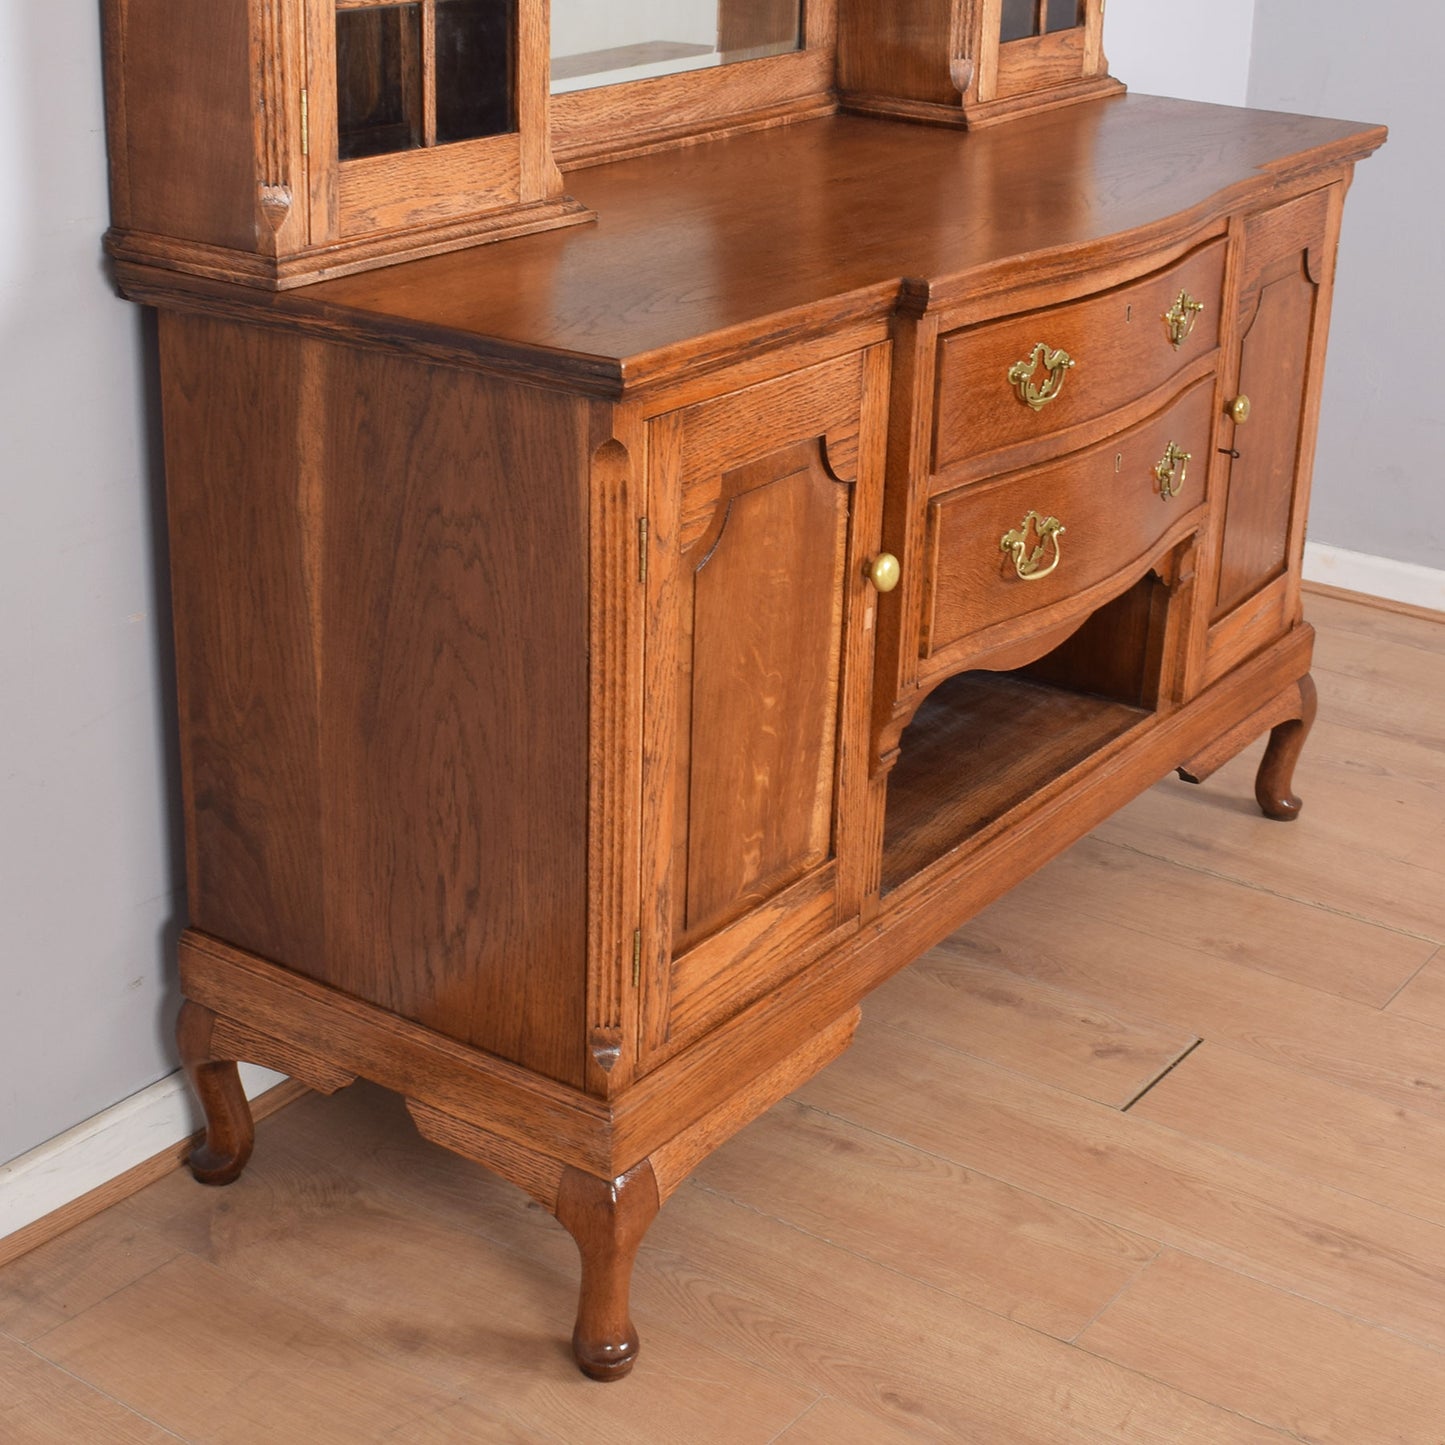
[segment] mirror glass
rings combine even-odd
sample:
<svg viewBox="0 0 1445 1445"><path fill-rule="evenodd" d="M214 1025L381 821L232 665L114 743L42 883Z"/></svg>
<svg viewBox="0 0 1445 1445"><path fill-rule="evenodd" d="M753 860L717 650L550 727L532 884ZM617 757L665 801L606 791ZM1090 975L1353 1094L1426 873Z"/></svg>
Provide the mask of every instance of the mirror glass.
<svg viewBox="0 0 1445 1445"><path fill-rule="evenodd" d="M551 0L552 92L557 94L793 52L802 48L802 0L597 0Z"/></svg>
<svg viewBox="0 0 1445 1445"><path fill-rule="evenodd" d="M1083 0L1002 0L1000 40L1004 42L1035 37L1042 34L1075 28L1083 23Z"/></svg>

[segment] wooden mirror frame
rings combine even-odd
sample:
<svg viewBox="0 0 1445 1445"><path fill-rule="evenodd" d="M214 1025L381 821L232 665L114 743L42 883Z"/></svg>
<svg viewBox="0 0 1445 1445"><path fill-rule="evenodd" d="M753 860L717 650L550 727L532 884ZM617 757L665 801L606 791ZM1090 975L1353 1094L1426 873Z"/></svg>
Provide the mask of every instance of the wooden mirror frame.
<svg viewBox="0 0 1445 1445"><path fill-rule="evenodd" d="M551 96L551 141L555 159L565 169L644 152L711 134L752 129L837 110L835 85L838 0L803 0L803 45L799 51ZM768 0L721 0L737 9L766 7Z"/></svg>

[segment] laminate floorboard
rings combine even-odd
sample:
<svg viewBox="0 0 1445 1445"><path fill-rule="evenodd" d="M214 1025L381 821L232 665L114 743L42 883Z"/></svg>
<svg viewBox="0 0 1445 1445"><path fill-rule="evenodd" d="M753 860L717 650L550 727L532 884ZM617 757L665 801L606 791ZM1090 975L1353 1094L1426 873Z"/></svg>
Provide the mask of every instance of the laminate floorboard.
<svg viewBox="0 0 1445 1445"><path fill-rule="evenodd" d="M951 992L950 1005L968 1012L970 1053L1005 1067L1022 1068L1036 1078L1121 1108L1138 1095L1199 1041L1190 1030L1135 1018L1041 983L984 966L972 967L952 959L941 977L928 956L889 981L867 1000L870 1020L907 1023L928 1010L941 988Z"/></svg>
<svg viewBox="0 0 1445 1445"><path fill-rule="evenodd" d="M1445 1433L1445 947L1445 624L1313 596L1305 608L1319 629L1320 720L1298 770L1304 816L1283 828L1252 811L1253 746L1197 789L1169 778L874 995L852 1050L706 1161L663 1210L640 1251L633 1294L644 1358L630 1380L604 1388L577 1376L566 1345L576 1288L576 1251L561 1228L520 1192L417 1135L399 1101L368 1085L302 1100L260 1125L255 1159L237 1185L212 1191L177 1172L0 1270L0 1439L7 1445L460 1445L463 1441L672 1445L889 1445L926 1439L974 1445L1299 1445L1443 1445Z"/></svg>
<svg viewBox="0 0 1445 1445"><path fill-rule="evenodd" d="M174 1445L177 1437L145 1419L11 1339L0 1337L0 1438L8 1445L61 1445L61 1441L87 1445Z"/></svg>
<svg viewBox="0 0 1445 1445"><path fill-rule="evenodd" d="M1057 1202L1063 1201L1118 1228L1244 1272L1335 1308L1445 1348L1445 1227L1407 1215L1298 1175L988 1065L933 1042L890 1028L863 1033L851 1051L798 1093L807 1103ZM926 1089L935 1105L923 1112L913 1102Z"/></svg>
<svg viewBox="0 0 1445 1445"><path fill-rule="evenodd" d="M698 1184L917 1280L1060 1339L1072 1339L1158 1252L1153 1241L888 1137L790 1101L785 1102L698 1168Z"/></svg>
<svg viewBox="0 0 1445 1445"><path fill-rule="evenodd" d="M1398 992L1388 1003L1389 1012L1445 1029L1445 948L1441 948Z"/></svg>
<svg viewBox="0 0 1445 1445"><path fill-rule="evenodd" d="M1133 1113L1186 1135L1274 1165L1423 1219L1445 1225L1445 1120L1431 1114L1405 1109L1371 1095L1217 1045L1205 1044L1140 1100Z"/></svg>
<svg viewBox="0 0 1445 1445"><path fill-rule="evenodd" d="M1438 1440L1445 1417L1445 1355L1216 1266L1173 1252L1164 1255L1099 1316L1080 1341L1081 1347L1168 1381L1193 1395L1226 1402L1243 1415L1286 1432L1308 1445L1358 1445L1367 1441L1429 1440L1433 1434L1424 1422L1437 1421L1433 1437Z"/></svg>

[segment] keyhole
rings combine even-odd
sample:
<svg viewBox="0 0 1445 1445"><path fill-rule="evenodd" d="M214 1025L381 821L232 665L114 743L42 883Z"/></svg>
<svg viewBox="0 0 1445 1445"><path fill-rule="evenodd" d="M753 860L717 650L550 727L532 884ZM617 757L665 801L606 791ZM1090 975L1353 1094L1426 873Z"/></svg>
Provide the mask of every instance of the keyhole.
<svg viewBox="0 0 1445 1445"><path fill-rule="evenodd" d="M1132 304L1128 304L1126 308L1126 323L1132 323Z"/></svg>
<svg viewBox="0 0 1445 1445"><path fill-rule="evenodd" d="M1115 469L1117 474L1121 473L1123 458L1122 453L1116 453L1116 464Z"/></svg>

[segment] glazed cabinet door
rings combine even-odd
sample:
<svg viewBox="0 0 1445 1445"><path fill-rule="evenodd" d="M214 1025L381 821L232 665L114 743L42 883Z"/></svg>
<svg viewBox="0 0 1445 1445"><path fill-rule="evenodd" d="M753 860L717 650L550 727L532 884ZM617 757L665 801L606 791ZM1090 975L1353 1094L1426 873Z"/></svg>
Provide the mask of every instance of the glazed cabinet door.
<svg viewBox="0 0 1445 1445"><path fill-rule="evenodd" d="M800 968L823 943L856 924L860 905L861 821L876 592L869 578L880 529L887 351L880 346L658 417L649 424L649 512L644 771L644 911L641 946L646 971L644 1037L652 1054L679 1046Z"/></svg>
<svg viewBox="0 0 1445 1445"><path fill-rule="evenodd" d="M1228 370L1221 450L1225 453L1222 525L1217 535L1208 670L1212 679L1279 635L1299 617L1298 569L1302 548L1322 376L1340 202L1338 189L1316 191L1244 221L1236 327L1238 343Z"/></svg>

